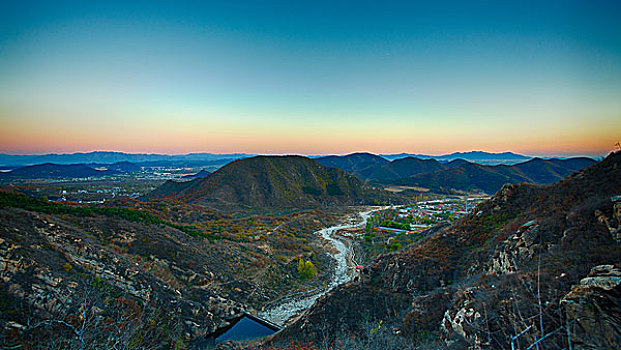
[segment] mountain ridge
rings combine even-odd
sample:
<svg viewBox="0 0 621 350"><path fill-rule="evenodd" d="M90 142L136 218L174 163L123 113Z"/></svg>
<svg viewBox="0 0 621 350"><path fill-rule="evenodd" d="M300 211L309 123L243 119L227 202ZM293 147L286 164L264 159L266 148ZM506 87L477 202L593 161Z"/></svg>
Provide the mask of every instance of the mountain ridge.
<svg viewBox="0 0 621 350"><path fill-rule="evenodd" d="M545 160L540 158L535 158L531 160L513 165L500 165L490 166L467 162L451 161L461 163L445 169L440 169L433 172L419 174L395 180L395 184L409 186L419 186L442 192L453 190L481 190L487 193L493 193L497 191L505 184L529 183L534 184L549 184L563 179L574 172L582 169L594 163L593 159L581 157L562 160L556 159Z"/></svg>
<svg viewBox="0 0 621 350"><path fill-rule="evenodd" d="M456 159L443 163L435 159L424 159L413 157L402 158L389 161L385 161L379 156L371 154L353 154L342 156L329 156L316 159L320 163L329 166L334 166L349 172L365 181L375 184L382 185L416 186L430 189L437 192L443 192L473 190L481 190L488 193L493 193L506 183L531 183L546 184L561 180L568 175L595 162L591 158L581 157L566 159L549 159L533 158L524 162L511 165L500 164L496 165L488 165L475 163L462 159Z"/></svg>
<svg viewBox="0 0 621 350"><path fill-rule="evenodd" d="M476 150L477 151L454 152L449 154L439 155L411 154L407 153L391 154L381 154L381 156L389 160L394 160L409 157L414 157L422 159L434 159L440 161L445 162L457 159L462 159L481 164L493 165L496 164L506 164L515 163L533 158L533 157L512 152L509 151L496 153Z"/></svg>
<svg viewBox="0 0 621 350"><path fill-rule="evenodd" d="M169 155L170 154L144 153L131 153L112 151L94 151L92 152L62 153L53 153L37 155L16 155L0 153L0 165L9 166L22 165L20 166L48 163L64 164L93 163L111 164L126 161L134 163L156 162L161 161L175 162L208 161L233 159L237 159L254 156L250 154L238 153L225 154L205 153L193 153Z"/></svg>

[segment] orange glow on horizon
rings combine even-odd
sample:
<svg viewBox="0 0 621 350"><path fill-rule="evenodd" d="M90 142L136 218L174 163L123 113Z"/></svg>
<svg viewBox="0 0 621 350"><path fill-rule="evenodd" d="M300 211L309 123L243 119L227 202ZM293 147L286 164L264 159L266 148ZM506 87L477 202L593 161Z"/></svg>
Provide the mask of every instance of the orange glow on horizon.
<svg viewBox="0 0 621 350"><path fill-rule="evenodd" d="M27 133L4 129L0 134L0 152L14 154L68 153L107 150L131 153L153 153L176 154L205 152L211 153L288 154L346 154L356 152L367 152L379 154L405 153L439 155L456 152L483 151L498 153L506 151L529 155L563 155L567 154L604 155L615 149L616 139L612 137L592 139L588 138L568 140L564 138L553 138L519 140L508 140L504 142L486 142L482 140L469 140L465 137L457 142L444 142L441 138L435 141L428 137L420 141L401 139L387 141L381 140L367 140L363 137L346 137L335 139L325 139L318 137L310 137L303 139L294 136L277 138L270 135L256 135L252 137L239 136L207 137L177 134L173 136L153 134L144 134L134 139L123 138L119 135L99 135L93 136L85 134L59 133L31 130Z"/></svg>
<svg viewBox="0 0 621 350"><path fill-rule="evenodd" d="M459 120L452 124L438 125L404 121L400 123L384 123L379 119L366 122L336 120L330 124L316 122L286 121L244 122L220 117L216 122L179 120L163 117L150 121L145 117L143 122L124 124L114 119L103 119L96 122L84 120L72 121L39 120L32 114L26 113L17 118L0 117L3 126L0 132L0 152L22 154L63 153L84 152L99 150L115 150L131 153L156 153L175 154L199 152L218 153L281 154L344 154L363 151L379 154L405 153L437 155L475 150L491 152L503 152L508 151L529 155L579 154L590 155L605 155L615 148L621 128L621 122L615 120L599 124L581 120L568 123L564 129L555 129L551 132L543 128L533 130L527 127L511 124L503 128L489 126L485 128Z"/></svg>

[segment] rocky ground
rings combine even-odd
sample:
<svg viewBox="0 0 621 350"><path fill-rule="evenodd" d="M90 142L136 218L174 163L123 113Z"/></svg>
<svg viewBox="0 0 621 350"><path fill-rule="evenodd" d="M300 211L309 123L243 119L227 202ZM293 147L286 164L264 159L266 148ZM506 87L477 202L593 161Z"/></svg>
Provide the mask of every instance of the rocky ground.
<svg viewBox="0 0 621 350"><path fill-rule="evenodd" d="M209 219L196 215L194 219L187 219L196 227L208 226L218 234L218 240L190 235L173 225L144 222L97 214L84 215L60 206L65 212L50 214L46 203L35 202L46 210L27 210L17 205L13 194L4 193L0 213L0 313L1 325L0 341L3 347L46 348L69 346L98 349L131 344L139 348L187 347L222 327L245 311L254 313L266 303L292 291L325 284L330 277L331 258L323 252L323 243L313 232L325 225L333 224L338 218L318 211L301 212L280 217L236 220L224 215ZM300 278L297 269L297 255L313 261L321 273L311 281ZM174 209L172 204L166 212L161 218L172 221ZM217 224L226 227L241 227L237 232L228 232L216 228Z"/></svg>

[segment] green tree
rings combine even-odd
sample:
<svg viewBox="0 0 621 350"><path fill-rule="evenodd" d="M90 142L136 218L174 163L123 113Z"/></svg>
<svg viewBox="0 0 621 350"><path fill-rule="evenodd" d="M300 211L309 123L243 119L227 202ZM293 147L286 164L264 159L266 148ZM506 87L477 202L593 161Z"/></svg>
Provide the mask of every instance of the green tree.
<svg viewBox="0 0 621 350"><path fill-rule="evenodd" d="M314 266L314 265L310 260L305 262L302 258L300 258L298 264L298 271L300 275L301 278L306 279L310 279L317 276L317 272Z"/></svg>

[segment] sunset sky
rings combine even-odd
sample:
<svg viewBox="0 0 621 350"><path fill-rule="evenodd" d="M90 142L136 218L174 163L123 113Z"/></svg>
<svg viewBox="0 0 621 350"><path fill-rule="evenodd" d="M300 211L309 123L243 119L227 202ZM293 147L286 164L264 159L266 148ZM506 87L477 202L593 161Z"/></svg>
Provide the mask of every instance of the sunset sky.
<svg viewBox="0 0 621 350"><path fill-rule="evenodd" d="M81 1L7 1L0 2L0 152L19 154L103 150L168 153L206 152L289 153L318 154L364 151L379 153L417 153L438 154L469 150L510 151L534 155L607 154L621 138L621 1L353 1Z"/></svg>

